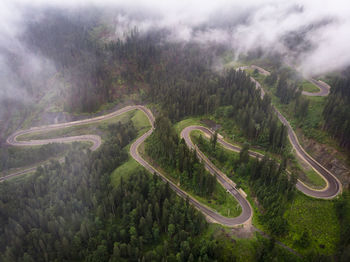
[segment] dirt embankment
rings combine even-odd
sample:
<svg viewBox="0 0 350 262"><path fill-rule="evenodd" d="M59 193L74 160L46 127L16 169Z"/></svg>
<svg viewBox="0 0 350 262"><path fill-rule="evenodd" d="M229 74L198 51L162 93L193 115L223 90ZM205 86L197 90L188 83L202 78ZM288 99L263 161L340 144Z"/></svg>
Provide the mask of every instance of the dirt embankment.
<svg viewBox="0 0 350 262"><path fill-rule="evenodd" d="M350 156L346 156L345 154L338 151L334 148L324 144L321 144L312 139L307 138L298 134L304 147L306 151L310 153L312 157L316 159L320 163L334 174L340 180L343 185L344 189L350 186Z"/></svg>

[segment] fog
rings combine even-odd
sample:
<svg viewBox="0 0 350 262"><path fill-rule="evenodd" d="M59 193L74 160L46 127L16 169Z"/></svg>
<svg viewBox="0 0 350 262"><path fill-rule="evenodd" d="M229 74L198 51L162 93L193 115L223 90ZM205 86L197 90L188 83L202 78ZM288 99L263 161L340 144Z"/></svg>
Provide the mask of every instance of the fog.
<svg viewBox="0 0 350 262"><path fill-rule="evenodd" d="M169 40L179 41L219 42L229 45L235 52L236 56L261 47L264 52L272 52L276 51L284 55L288 62L295 64L302 72L309 74L317 74L340 69L350 64L350 52L348 52L348 46L350 35L350 2L346 0L325 0L321 1L315 0L298 1L294 0L274 0L268 1L256 0L234 1L221 0L211 1L192 0L188 1L169 0L165 1L160 0L102 1L98 0L86 1L71 1L50 1L51 6L74 8L89 4L101 7L116 7L124 10L123 14L116 14L116 21L120 22L117 33L121 33L127 28L138 27L140 31L147 31L156 28L165 28L171 30L172 34ZM28 1L18 1L21 5L30 4L38 7L46 5L44 0ZM15 19L20 19L16 14Z"/></svg>
<svg viewBox="0 0 350 262"><path fill-rule="evenodd" d="M192 0L188 1L170 0L150 0L146 1L136 0L121 1L81 0L55 0L51 1L39 0L3 0L0 4L0 99L10 99L29 98L22 89L5 54L12 53L20 54L22 58L19 67L23 68L22 73L30 78L39 79L43 75L54 72L51 62L37 54L30 53L27 48L20 40L29 14L31 18L40 20L40 14L35 15L36 10L49 7L58 8L63 11L75 10L87 6L97 7L106 11L116 24L116 37L123 38L123 33L137 27L142 34L155 29L166 29L171 32L168 41L184 42L195 41L203 44L214 43L221 43L232 49L236 58L256 49L260 49L266 54L277 52L282 55L287 63L291 64L305 74L312 75L324 73L335 70L340 70L350 64L350 53L347 48L350 41L350 2L345 0L326 0L322 1L314 0L309 1L283 0L262 1L258 0L232 1L222 0L210 1Z"/></svg>

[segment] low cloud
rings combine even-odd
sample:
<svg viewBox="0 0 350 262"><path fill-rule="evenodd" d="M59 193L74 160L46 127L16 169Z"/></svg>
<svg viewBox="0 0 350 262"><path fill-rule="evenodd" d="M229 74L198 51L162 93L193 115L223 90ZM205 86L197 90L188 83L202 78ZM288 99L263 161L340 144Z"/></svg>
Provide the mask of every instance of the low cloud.
<svg viewBox="0 0 350 262"><path fill-rule="evenodd" d="M273 0L269 1L257 0L248 0L241 2L222 0L211 1L191 0L187 1L169 0L150 0L146 1L136 0L125 1L121 0L79 0L55 0L51 1L39 0L7 0L0 2L0 68L2 77L11 71L4 56L6 52L18 53L29 58L22 61L35 61L38 76L49 62L35 54L28 53L19 36L23 33L27 19L28 10L36 11L45 8L59 8L63 11L68 10L74 10L88 6L94 6L105 11L116 25L116 37L123 38L124 32L137 27L140 32L148 32L155 29L166 29L169 33L169 41L185 42L194 41L201 43L218 43L223 44L232 49L236 56L247 53L258 48L267 53L279 52L288 62L292 63L300 70L307 74L317 74L340 69L350 65L350 52L348 52L348 45L350 38L350 2L343 0L325 0L321 2L314 0L303 1L299 0ZM5 83L2 84L0 94L4 96ZM40 19L40 11L37 15L32 15L31 19Z"/></svg>
<svg viewBox="0 0 350 262"><path fill-rule="evenodd" d="M287 62L293 63L298 69L306 74L318 74L341 69L350 65L350 54L347 50L350 36L350 2L340 0L336 1L326 0L321 2L316 0L300 1L274 0L270 1L249 0L238 3L223 0L203 2L198 0L186 1L163 1L151 0L146 3L142 1L133 1L126 3L122 1L103 2L104 5L113 5L124 10L119 26L124 30L128 28L138 27L141 32L162 28L171 31L169 41L194 41L203 43L214 42L224 44L233 49L237 56L259 48L266 53L281 53ZM93 4L102 5L98 2L92 1Z"/></svg>

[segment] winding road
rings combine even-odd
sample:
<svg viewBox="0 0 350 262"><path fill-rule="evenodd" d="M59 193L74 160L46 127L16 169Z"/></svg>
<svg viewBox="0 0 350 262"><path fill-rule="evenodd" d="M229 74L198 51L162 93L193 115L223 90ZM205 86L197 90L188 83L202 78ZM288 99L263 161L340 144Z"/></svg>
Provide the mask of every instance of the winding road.
<svg viewBox="0 0 350 262"><path fill-rule="evenodd" d="M316 86L320 89L318 92L312 92L302 91L302 94L308 96L328 96L330 92L330 88L331 88L328 84L321 80L317 80L313 78L307 78L307 80ZM270 72L261 67L255 65L252 65L248 66L242 66L237 69L243 70L251 68L252 69L256 70L261 74L267 76L271 75L270 74ZM252 81L256 82L256 80L251 77Z"/></svg>
<svg viewBox="0 0 350 262"><path fill-rule="evenodd" d="M238 216L233 218L225 217L198 201L170 180L163 174L144 159L138 152L139 146L153 133L155 120L151 111L146 107L139 105L128 106L108 114L88 119L64 123L35 127L25 130L19 130L8 137L7 143L13 146L27 146L42 145L55 142L62 143L67 143L75 141L86 141L92 143L91 150L96 150L101 144L101 138L96 135L87 135L37 140L19 141L18 137L26 134L37 133L41 133L63 128L87 124L95 123L109 119L133 110L141 110L148 118L151 125L151 129L137 139L130 147L130 155L150 172L159 175L163 181L167 182L172 189L180 196L188 199L190 203L203 213L209 221L221 224L230 227L250 223L253 213L252 208L246 198L246 194L240 189L238 190L235 183L231 180L212 163L198 148L191 140L190 133L194 130L199 130L208 135L212 135L212 131L206 127L200 126L190 126L183 129L180 136L185 139L187 146L196 150L198 156L203 162L207 170L216 177L219 182L226 190L230 194L238 201L242 208L242 213ZM287 126L289 139L297 154L302 158L319 174L324 178L327 183L326 188L319 190L314 190L298 180L297 187L300 191L312 197L329 199L335 197L341 190L341 184L338 179L325 168L305 152L301 146L292 128L288 122L278 110L274 108L277 115L281 122ZM6 176L0 178L0 182L4 181L13 177L28 173L35 172L36 166L27 169L12 173ZM227 142L218 136L218 142L228 149L236 152L240 152L241 148ZM253 151L249 151L250 156L260 158L264 155ZM261 91L262 97L264 96L264 92L259 83L253 77L252 80ZM261 73L268 74L267 70L258 67L254 67ZM63 157L60 161L64 161Z"/></svg>
<svg viewBox="0 0 350 262"><path fill-rule="evenodd" d="M316 80L312 78L308 79L308 81L312 83L320 89L320 91L316 92L312 92L302 91L302 94L308 96L328 96L330 92L330 86L326 83L320 80Z"/></svg>
<svg viewBox="0 0 350 262"><path fill-rule="evenodd" d="M154 129L154 117L151 111L145 107L140 105L135 106L128 106L114 112L106 115L88 119L65 123L49 125L39 127L35 127L25 130L21 130L14 133L7 138L7 143L14 146L28 146L41 145L54 142L67 143L74 141L86 141L92 143L91 150L96 150L101 144L101 137L94 135L86 135L39 140L19 141L17 138L25 134L41 133L63 128L74 126L94 123L109 119L125 113L129 111L138 109L144 112L152 126L150 130L137 139L130 147L130 155L139 163L152 173L159 175L163 181L167 182L172 189L180 196L184 198L188 198L190 203L203 213L209 221L221 224L229 227L249 223L252 216L252 209L248 201L231 185L228 179L224 181L219 178L219 182L236 198L242 207L242 213L237 217L231 218L220 215L215 211L198 201L170 180L164 175L141 157L138 151L139 146L151 135ZM25 170L22 170L0 178L0 182L7 180L13 177L33 172L35 171L36 167L32 167Z"/></svg>
<svg viewBox="0 0 350 262"><path fill-rule="evenodd" d="M299 190L305 194L315 198L330 199L335 197L342 191L342 186L339 180L328 170L319 163L313 158L304 150L300 144L298 139L293 129L290 124L284 116L278 111L276 107L272 105L272 107L281 122L287 127L289 140L295 151L311 168L325 180L326 184L325 188L318 190L313 189L309 187L301 181L299 179L296 186L298 190ZM251 80L256 84L256 88L261 90L261 97L264 97L265 93L258 81L251 77ZM260 67L254 65L250 68L257 69L262 75L269 75L270 73L264 69ZM323 96L328 95L330 87L324 83L323 88L320 92ZM244 67L240 67L236 70L244 70L250 67L245 65ZM311 93L313 96L318 93ZM318 81L312 80L318 83L322 83ZM309 95L309 93L303 93L305 95ZM328 93L323 90L327 89Z"/></svg>

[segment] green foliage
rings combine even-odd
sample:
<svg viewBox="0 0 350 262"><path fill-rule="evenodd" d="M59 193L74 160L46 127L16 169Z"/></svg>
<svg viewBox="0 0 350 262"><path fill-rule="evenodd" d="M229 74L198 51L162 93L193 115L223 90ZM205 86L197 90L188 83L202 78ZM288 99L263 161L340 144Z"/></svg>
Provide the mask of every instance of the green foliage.
<svg viewBox="0 0 350 262"><path fill-rule="evenodd" d="M294 75L284 70L280 70L279 72L275 71L272 72L271 75L267 76L263 81L267 86L271 87L275 87L275 95L279 98L279 102L284 105L292 104L294 106L289 106L289 110L293 112L295 117L301 120L304 120L308 114L310 100L306 97L301 95L304 84L309 82L306 81L302 82L302 87L297 80L294 80Z"/></svg>
<svg viewBox="0 0 350 262"><path fill-rule="evenodd" d="M310 238L309 234L307 230L305 230L302 234L301 236L294 240L294 243L295 245L300 247L301 248L305 248L309 247L310 243Z"/></svg>
<svg viewBox="0 0 350 262"><path fill-rule="evenodd" d="M259 220L264 224L265 224L270 232L275 235L285 235L288 231L288 223L283 216L291 200L294 199L296 179L293 175L289 177L285 171L286 163L285 159L279 166L274 160L264 157L260 162L258 159L250 160L248 155L249 145L245 144L238 157L233 157L232 153L229 153L220 148L215 151L211 150L211 147L208 141L199 136L198 143L199 148L211 158L217 159L220 165L226 167L226 173L230 175L237 182L237 177L246 181L250 188L252 193L256 196L262 208L262 212L259 216ZM241 186L239 182L237 186Z"/></svg>
<svg viewBox="0 0 350 262"><path fill-rule="evenodd" d="M325 129L332 135L336 137L342 147L350 149L350 87L350 76L349 72L345 78L338 78L332 85L331 93L327 99L323 112L323 116L325 120Z"/></svg>
<svg viewBox="0 0 350 262"><path fill-rule="evenodd" d="M224 172L228 172L228 173L232 172L232 166L236 167L238 162L239 162L239 154L228 150L225 150L219 143L218 146L214 149L216 150L212 150L211 145L211 144L207 139L202 137L202 132L198 131L199 132L195 131L191 133L191 137L192 141L197 144L200 150L205 153L214 164L224 170Z"/></svg>
<svg viewBox="0 0 350 262"><path fill-rule="evenodd" d="M169 119L165 116L161 116L156 119L155 124L155 131L152 133L150 141L153 141L152 147L146 145L146 152L152 157L157 160L162 165L168 166L175 167L177 163L177 148L179 143L179 139Z"/></svg>
<svg viewBox="0 0 350 262"><path fill-rule="evenodd" d="M273 233L279 235L278 238L289 246L293 247L303 254L309 254L311 260L321 255L329 255L334 253L339 233L339 225L336 218L335 210L333 201L312 199L299 193L296 193L294 188L289 187L289 198L288 195L288 190L284 190L279 187L286 181L286 174L279 175L278 182L269 183L268 177L261 172L257 172L253 169L254 165L254 161L250 160L248 164L242 165L238 165L239 159L239 155L228 151L219 146L214 153L211 149L210 143L202 137L196 141L201 151L205 153L214 163L218 167L224 169L226 174L236 182L238 187L242 187L247 191L256 196L258 200L258 212L254 214L258 219L259 224ZM294 183L293 180L285 184L290 186ZM339 210L347 211L340 205ZM343 224L349 223L348 217ZM344 236L348 236L347 231L344 231ZM281 223L282 227L278 227L277 223ZM279 232L283 228L288 230ZM310 253L312 249L316 252ZM266 176L265 180L262 176Z"/></svg>
<svg viewBox="0 0 350 262"><path fill-rule="evenodd" d="M301 259L291 254L290 251L285 250L278 246L273 238L269 239L265 239L260 236L258 236L258 240L256 246L256 252L255 257L256 261L291 261L289 262L296 261L302 261Z"/></svg>
<svg viewBox="0 0 350 262"><path fill-rule="evenodd" d="M334 200L324 200L314 199L306 196L301 193L297 193L296 196L287 209L284 216L288 222L290 230L288 234L281 239L285 243L297 249L301 254L306 254L313 250L315 254L328 255L335 254L337 243L339 239L340 229L337 219ZM305 241L303 246L303 241Z"/></svg>
<svg viewBox="0 0 350 262"><path fill-rule="evenodd" d="M329 97L307 97L299 94L301 89L297 89L297 84L287 84L292 81L289 79L280 79L285 84L281 84L280 90L288 88L295 91L294 96L293 94L287 95L287 101L283 101L279 98L278 85L276 86L265 79L264 83L266 84L270 94L272 95L272 100L274 104L289 121L293 127L302 129L303 133L306 137L314 139L323 144L328 144L341 150L338 146L348 149L347 137L349 137L350 124L348 128L347 126L349 121L347 121L350 117L348 112L350 112L349 103L349 81L346 72L344 77L334 77L331 83L332 88ZM296 88L289 88L290 85L294 86ZM280 94L280 97L285 97L285 95Z"/></svg>
<svg viewBox="0 0 350 262"><path fill-rule="evenodd" d="M308 92L315 93L320 91L320 88L319 88L312 83L306 80L305 80L303 81L302 82L302 91L306 91Z"/></svg>
<svg viewBox="0 0 350 262"><path fill-rule="evenodd" d="M210 260L214 259L211 241L205 242L206 246L199 246L195 240L208 226L203 216L174 192L156 176L151 177L144 171L138 170L125 179L121 179L117 187L112 187L109 173L127 159L127 154L123 149L136 134L132 126L115 124L109 127L114 136L96 153L83 153L73 145L63 165L56 162L38 169L34 175L20 181L0 183L0 221L2 226L0 230L0 261L138 261L169 260L176 255L186 262L190 257L196 261L205 257Z"/></svg>
<svg viewBox="0 0 350 262"><path fill-rule="evenodd" d="M234 134L239 136L236 138L242 142L248 140L251 144L262 147L273 152L282 153L287 145L287 130L285 126L279 123L275 115L271 114L264 114L263 111L254 111L256 110L261 110L254 106L256 104L252 102L252 108L248 108L240 109L235 106L219 107L216 111L215 116L217 121L221 124L223 129L227 134L232 135L233 130L235 130ZM262 101L263 104L270 105L270 100L269 96L265 95ZM256 117L257 121L254 120Z"/></svg>
<svg viewBox="0 0 350 262"><path fill-rule="evenodd" d="M213 232L214 237L215 236L211 243L215 256L218 256L217 261L234 261L245 262L264 261L268 262L273 261L303 261L302 259L295 255L293 253L277 244L273 239L267 239L263 237L258 233L254 236L246 239L237 237L232 233L230 229L221 229ZM208 239L202 238L199 244L203 246L209 246L205 243L210 243ZM215 225L211 225L208 230L211 230Z"/></svg>
<svg viewBox="0 0 350 262"><path fill-rule="evenodd" d="M19 180L1 183L0 188L0 203L1 207L0 222L2 226L0 229L1 261L15 261L24 259L38 261L63 261L82 260L91 256L91 259L99 257L105 257L107 244L110 237L107 232L102 230L104 225L108 228L106 222L117 210L118 202L114 202L115 197L109 178L109 173L117 166L124 162L127 158L127 154L123 149L137 133L131 124L114 124L109 127L109 131L114 135L108 143L104 143L99 151L93 153L89 152L85 153L78 145L74 144L66 157L63 165L56 161L52 161L50 165L38 168L34 175Z"/></svg>
<svg viewBox="0 0 350 262"><path fill-rule="evenodd" d="M303 120L307 115L308 114L308 110L310 102L310 100L302 96L299 96L295 101L295 105L294 109L295 115L296 117Z"/></svg>
<svg viewBox="0 0 350 262"><path fill-rule="evenodd" d="M145 130L148 130L151 126L149 120L146 115L142 111L138 110L137 109L134 115L131 120L133 123L135 127L138 131L138 134L141 135L145 133Z"/></svg>
<svg viewBox="0 0 350 262"><path fill-rule="evenodd" d="M218 134L217 131L215 131L211 138L211 141L210 141L212 145L212 150L214 150L214 152L216 147Z"/></svg>
<svg viewBox="0 0 350 262"><path fill-rule="evenodd" d="M138 110L133 110L124 114L108 119L100 121L95 123L85 124L63 128L53 130L45 132L36 132L22 135L18 137L18 140L30 140L54 138L68 136L74 136L94 133L98 132L102 139L108 139L109 137L108 128L111 124L115 124L119 122L123 124L129 122L130 122L130 118L133 123L137 129L142 127L137 125L136 117L135 117Z"/></svg>
<svg viewBox="0 0 350 262"><path fill-rule="evenodd" d="M26 148L12 147L4 147L0 148L0 172L12 168L18 167L25 166L41 161L46 160L50 157L56 157L66 152L69 147L67 144L63 144L51 143L52 144L42 145L44 146Z"/></svg>
<svg viewBox="0 0 350 262"><path fill-rule="evenodd" d="M301 96L301 91L298 87L295 82L291 82L287 74L281 74L277 83L276 90L276 96L279 97L281 103L285 104L289 104L291 100L297 99L297 98Z"/></svg>
<svg viewBox="0 0 350 262"><path fill-rule="evenodd" d="M349 191L345 191L341 197L336 201L335 205L337 217L340 224L341 229L340 236L340 240L337 248L338 252L337 256L340 262L341 261L349 261L350 257L350 193Z"/></svg>
<svg viewBox="0 0 350 262"><path fill-rule="evenodd" d="M296 179L292 174L289 178L285 170L285 162L279 165L274 161L265 156L261 161L257 160L253 161L247 165L243 166L241 165L237 171L238 175L246 175L250 173L249 184L252 192L257 198L263 209L262 213L260 216L262 223L266 224L269 231L275 235L285 235L288 231L288 223L283 216L288 206L288 203L294 198Z"/></svg>
<svg viewBox="0 0 350 262"><path fill-rule="evenodd" d="M155 130L146 143L146 153L163 167L171 170L175 170L174 178L179 179L180 183L185 189L189 189L197 195L202 196L211 196L215 188L216 183L216 178L208 173L205 169L203 164L198 159L195 151L189 150L184 140L179 141L178 136L169 119L163 116L161 116L156 119L155 126Z"/></svg>
<svg viewBox="0 0 350 262"><path fill-rule="evenodd" d="M247 143L245 143L242 148L239 154L239 159L238 164L247 164L249 161L249 144Z"/></svg>
<svg viewBox="0 0 350 262"><path fill-rule="evenodd" d="M226 248L231 241L210 238L205 235L207 224L203 216L186 201L179 197L157 177L148 175L145 171L137 170L120 180L115 187L111 185L109 172L126 161L127 155L124 148L136 134L136 130L130 125L115 124L109 127L112 137L98 152L90 153L81 152L74 144L64 164L53 162L43 168L38 168L35 174L19 181L0 183L0 245L0 261L163 261L172 261L176 259L182 261L233 261L236 255Z"/></svg>
<svg viewBox="0 0 350 262"><path fill-rule="evenodd" d="M129 157L129 160L119 166L112 172L111 177L111 182L114 186L118 186L120 183L122 179L126 179L131 175L140 170L142 170L142 168L136 160L132 159L134 158Z"/></svg>
<svg viewBox="0 0 350 262"><path fill-rule="evenodd" d="M267 134L272 133L280 134L275 130L270 130L270 123L276 118L272 112L269 99L265 98L261 101L259 91L244 72L231 69L222 74L218 74L212 71L213 56L219 47L211 46L209 52L193 43L182 45L166 41L167 33L158 31L147 34L139 34L136 28L126 35L125 41L118 40L105 43L90 37L102 29L95 17L83 28L81 22L70 16L64 17L54 14L50 19L50 23L43 25L37 22L30 23L27 37L31 47L49 56L61 67L73 70L67 70L73 80L72 87L68 96L71 100L66 105L67 111L93 111L103 104L111 101L116 90L122 91L120 87L115 87L116 79L123 79L129 87L135 86L135 82L141 82L153 88L145 88L144 98L155 104L159 104L172 121L191 115L200 115L212 113L220 106L232 106L228 117L233 118L249 138L262 140L267 143ZM79 48L75 47L68 52L63 48L67 43L67 39L63 36L64 27L69 27L67 34L74 35L73 41ZM51 35L57 27L57 33L48 40L43 40L42 34ZM272 145L278 151L285 145ZM76 34L72 34L79 29L82 29ZM58 56L62 51L63 55ZM162 45L157 44L162 41Z"/></svg>
<svg viewBox="0 0 350 262"><path fill-rule="evenodd" d="M264 79L264 83L268 84L266 85L274 86L276 84L278 77L277 73L274 70L271 74Z"/></svg>

